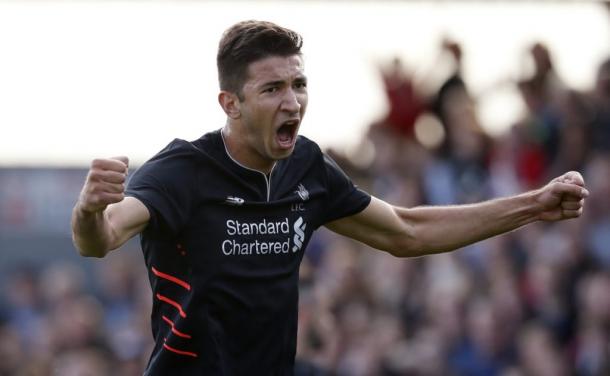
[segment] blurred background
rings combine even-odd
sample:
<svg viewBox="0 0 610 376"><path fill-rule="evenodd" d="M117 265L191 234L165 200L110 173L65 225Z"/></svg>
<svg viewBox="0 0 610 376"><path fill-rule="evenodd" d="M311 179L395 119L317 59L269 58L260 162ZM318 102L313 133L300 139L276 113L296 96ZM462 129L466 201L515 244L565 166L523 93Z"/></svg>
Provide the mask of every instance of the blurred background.
<svg viewBox="0 0 610 376"><path fill-rule="evenodd" d="M278 2L248 1L0 1L0 338L0 375L140 375L151 351L150 308L152 298L137 238L103 260L79 258L71 243L69 218L91 159L121 154L130 156L134 169L175 137L190 139L222 126L224 118L217 104L216 47L222 31L236 21L252 18L272 20L302 33L311 101L301 132L319 142L362 188L399 206L468 203L533 189L566 170L581 170L591 193L583 219L557 224L539 223L449 254L407 260L397 259L321 229L311 241L302 265L297 375L610 375L610 6L600 2L438 2L296 1Z"/></svg>

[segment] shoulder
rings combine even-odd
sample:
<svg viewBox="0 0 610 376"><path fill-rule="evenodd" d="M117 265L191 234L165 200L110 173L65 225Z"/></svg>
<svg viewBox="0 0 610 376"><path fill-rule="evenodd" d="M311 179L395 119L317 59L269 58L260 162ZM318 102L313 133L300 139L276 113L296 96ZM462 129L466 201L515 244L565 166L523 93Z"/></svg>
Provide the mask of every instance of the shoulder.
<svg viewBox="0 0 610 376"><path fill-rule="evenodd" d="M191 155L195 156L208 153L212 149L218 145L220 138L220 131L215 131L213 132L207 133L200 137L200 138L193 141L188 141L183 139L177 138L173 140L158 153L153 159L161 156L182 155L184 156Z"/></svg>
<svg viewBox="0 0 610 376"><path fill-rule="evenodd" d="M331 185L338 178L341 180L349 180L349 178L341 168L330 156L323 152L318 144L304 136L299 136L290 162L290 166L298 166L298 169L302 171L308 170L313 171L317 174L322 176L324 180Z"/></svg>
<svg viewBox="0 0 610 376"><path fill-rule="evenodd" d="M295 152L303 151L316 152L320 152L321 154L321 150L318 144L314 141L302 135L297 136L297 141L295 147Z"/></svg>
<svg viewBox="0 0 610 376"><path fill-rule="evenodd" d="M335 169L341 170L337 163L328 155L324 152L323 152L318 144L304 136L299 136L299 137L295 146L295 150L294 154L296 158L309 159L322 164L328 168L329 167Z"/></svg>
<svg viewBox="0 0 610 376"><path fill-rule="evenodd" d="M209 152L214 148L218 141L219 136L219 132L215 131L206 134L194 141L189 141L177 138L173 140L145 163L145 165L176 164L174 163L191 164L197 164L201 161L209 157Z"/></svg>
<svg viewBox="0 0 610 376"><path fill-rule="evenodd" d="M334 173L336 172L345 177L347 177L341 168L329 155L324 152L316 142L304 136L299 136L292 156L292 162L304 167L307 166L311 166L317 168L321 168L328 173Z"/></svg>
<svg viewBox="0 0 610 376"><path fill-rule="evenodd" d="M173 182L177 184L191 184L198 176L202 168L210 159L209 152L213 147L215 135L211 132L194 141L188 141L177 138L170 142L156 154L137 169L130 180L132 185L142 181L152 182L157 181L169 183Z"/></svg>
<svg viewBox="0 0 610 376"><path fill-rule="evenodd" d="M202 136L198 139L190 142L182 140L184 143L188 144L190 148L194 149L197 153L206 153L214 149L224 148L220 129L207 133Z"/></svg>
<svg viewBox="0 0 610 376"><path fill-rule="evenodd" d="M301 163L308 161L312 162L316 161L323 161L323 153L321 149L317 143L310 139L304 136L299 135L292 155L292 159Z"/></svg>

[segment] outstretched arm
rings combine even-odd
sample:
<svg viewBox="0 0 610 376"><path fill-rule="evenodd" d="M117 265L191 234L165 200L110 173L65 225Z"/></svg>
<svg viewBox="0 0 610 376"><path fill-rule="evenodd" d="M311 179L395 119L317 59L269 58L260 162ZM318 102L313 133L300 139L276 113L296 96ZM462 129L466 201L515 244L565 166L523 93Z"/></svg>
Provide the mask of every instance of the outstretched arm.
<svg viewBox="0 0 610 376"><path fill-rule="evenodd" d="M329 229L400 257L410 257L450 251L493 236L510 231L537 220L554 221L579 217L582 213L584 200L588 195L582 176L576 172L569 172L551 181L542 188L515 196L466 205L402 208L393 206L381 200L374 198L366 209L359 213L327 224Z"/></svg>
<svg viewBox="0 0 610 376"><path fill-rule="evenodd" d="M74 243L82 256L103 257L110 251L119 247L136 234L142 231L148 223L150 215L145 205L137 199L132 197L124 198L125 183L128 165L127 157L118 157L110 159L97 159L93 161L85 183L78 200L72 212L72 231Z"/></svg>

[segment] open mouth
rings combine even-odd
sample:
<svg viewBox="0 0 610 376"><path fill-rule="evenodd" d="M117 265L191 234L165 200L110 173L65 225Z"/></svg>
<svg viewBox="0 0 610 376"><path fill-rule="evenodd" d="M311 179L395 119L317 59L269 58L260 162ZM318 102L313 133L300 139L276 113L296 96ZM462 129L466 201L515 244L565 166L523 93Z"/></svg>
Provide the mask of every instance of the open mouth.
<svg viewBox="0 0 610 376"><path fill-rule="evenodd" d="M283 122L277 131L277 141L281 148L292 148L295 142L299 123L299 119L293 119L295 120L290 120Z"/></svg>

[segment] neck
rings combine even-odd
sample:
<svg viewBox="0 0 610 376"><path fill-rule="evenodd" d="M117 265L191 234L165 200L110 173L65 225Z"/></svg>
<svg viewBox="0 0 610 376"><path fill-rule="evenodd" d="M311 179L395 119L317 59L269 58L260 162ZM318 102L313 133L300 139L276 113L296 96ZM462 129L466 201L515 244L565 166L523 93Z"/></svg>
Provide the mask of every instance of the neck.
<svg viewBox="0 0 610 376"><path fill-rule="evenodd" d="M244 137L240 137L237 132L228 124L221 129L221 134L227 154L237 163L248 169L255 170L266 175L270 174L276 162L276 161L263 158L254 150L248 145L247 141Z"/></svg>

